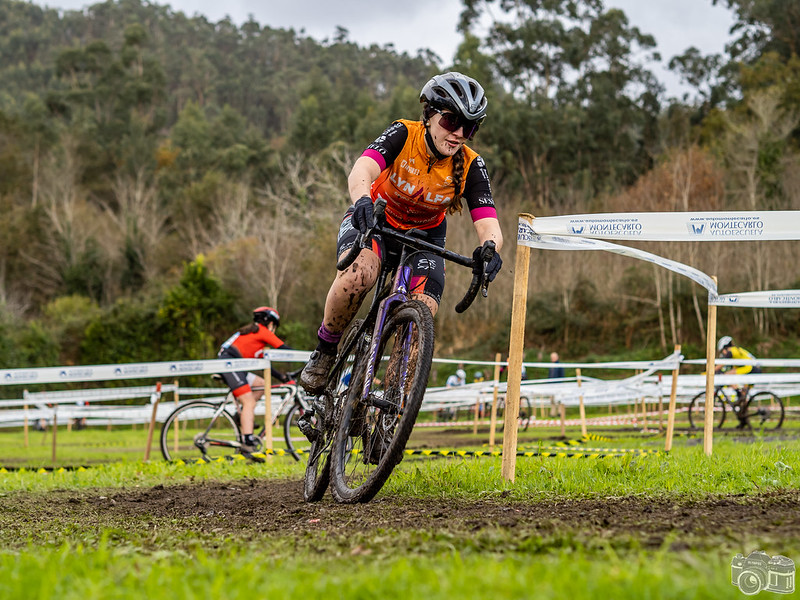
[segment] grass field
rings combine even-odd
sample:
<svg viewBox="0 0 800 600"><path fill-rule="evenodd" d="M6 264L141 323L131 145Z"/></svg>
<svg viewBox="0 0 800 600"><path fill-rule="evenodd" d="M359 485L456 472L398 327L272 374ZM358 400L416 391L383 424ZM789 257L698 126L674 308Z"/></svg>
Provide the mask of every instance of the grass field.
<svg viewBox="0 0 800 600"><path fill-rule="evenodd" d="M24 449L20 432L0 434L0 449L6 465L18 468L0 474L0 598L64 598L68 599L313 597L354 598L732 598L744 596L731 582L731 558L754 550L800 558L800 430L790 421L781 435L717 436L712 457L703 455L701 437L677 436L673 452L615 456L603 449L660 450L664 437L631 431L599 431L610 440L581 441L564 452L590 447L605 458L518 457L515 483L500 478L500 458L406 458L374 501L364 506L338 505L328 496L318 504L303 504L300 480L304 466L287 457L273 457L264 465L240 461L199 465L166 464L155 447L151 462L142 462L146 430L59 432L57 464L89 467L39 472L40 467L51 467L51 447L38 432ZM408 447L487 450L485 428L475 437L468 428L416 430ZM520 449L544 450L560 442L557 428L521 432ZM580 435L571 427L566 437L576 440Z"/></svg>

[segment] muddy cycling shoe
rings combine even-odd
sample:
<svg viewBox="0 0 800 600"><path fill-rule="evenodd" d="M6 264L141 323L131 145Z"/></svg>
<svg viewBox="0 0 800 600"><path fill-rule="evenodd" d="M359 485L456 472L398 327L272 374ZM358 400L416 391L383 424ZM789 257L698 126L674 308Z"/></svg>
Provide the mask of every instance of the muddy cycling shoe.
<svg viewBox="0 0 800 600"><path fill-rule="evenodd" d="M311 353L310 359L300 374L300 383L307 393L317 395L323 391L327 382L328 375L335 362L336 355L324 353L318 349Z"/></svg>
<svg viewBox="0 0 800 600"><path fill-rule="evenodd" d="M305 437L312 443L317 440L321 432L314 427L312 420L316 413L312 410L308 410L299 418L297 423L298 427Z"/></svg>
<svg viewBox="0 0 800 600"><path fill-rule="evenodd" d="M253 435L245 436L239 449L240 453L246 458L255 462L261 463L265 462L263 457L255 456L261 449L262 444L260 439Z"/></svg>

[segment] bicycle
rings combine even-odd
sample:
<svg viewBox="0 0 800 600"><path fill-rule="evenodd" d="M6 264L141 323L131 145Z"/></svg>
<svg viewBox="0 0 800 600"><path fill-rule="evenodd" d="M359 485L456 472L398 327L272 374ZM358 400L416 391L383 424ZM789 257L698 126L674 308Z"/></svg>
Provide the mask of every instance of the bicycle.
<svg viewBox="0 0 800 600"><path fill-rule="evenodd" d="M160 438L161 452L166 460L194 460L200 451L200 458L208 462L223 457L240 448L242 439L239 417L240 406L230 390L221 402L198 399L182 403L167 417L161 429ZM300 371L287 374L291 377L288 383L272 386L272 392L284 394L284 398L273 419L273 427L284 416L283 431L288 453L298 462L303 451L294 444L299 439L305 440L297 425L297 421L310 407L303 390L294 380ZM263 440L267 429L263 425L257 436ZM264 387L254 387L253 391L263 396Z"/></svg>
<svg viewBox="0 0 800 600"><path fill-rule="evenodd" d="M716 386L714 392L714 400L715 426L718 430L723 426L726 416L726 408L730 407L732 412L738 419L737 429L754 429L754 423L757 429L775 430L780 428L785 416L783 403L780 397L769 391L762 391L751 394L752 389L748 386L742 395L737 390L729 386ZM690 429L704 428L706 408L706 392L702 391L690 401L688 414Z"/></svg>
<svg viewBox="0 0 800 600"><path fill-rule="evenodd" d="M308 502L320 500L329 486L335 499L344 503L368 502L377 494L403 456L406 443L414 426L425 392L433 356L434 328L431 311L424 303L412 299L410 286L411 270L410 261L420 252L431 254L467 267L474 267L473 259L444 249L425 240L424 231L412 230L402 233L380 226L386 202L379 198L374 205L375 225L358 239L351 250L336 266L341 271L350 266L374 232L402 244L397 268L385 261L374 287L373 297L366 318L353 321L340 343L338 354L324 390L313 402L315 435L312 441L304 481L304 497ZM466 310L481 290L486 297L488 282L483 274L495 251L494 242L486 242L481 254L482 265L473 269L473 278L466 295L455 308L458 313Z"/></svg>

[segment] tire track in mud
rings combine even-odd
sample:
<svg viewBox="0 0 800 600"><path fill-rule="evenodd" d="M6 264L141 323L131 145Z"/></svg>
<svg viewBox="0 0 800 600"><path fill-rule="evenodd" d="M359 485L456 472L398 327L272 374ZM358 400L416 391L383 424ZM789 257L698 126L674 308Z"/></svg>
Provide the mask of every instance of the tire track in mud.
<svg viewBox="0 0 800 600"><path fill-rule="evenodd" d="M497 529L512 529L528 536L574 535L598 539L633 538L646 547L660 547L666 539L678 537L683 541L671 544L678 550L709 539L735 540L753 538L800 539L800 490L787 490L755 495L729 495L697 500L668 499L637 496L543 500L520 502L499 497L477 501L381 496L366 505L340 505L327 496L321 503L304 504L300 481L247 479L228 482L203 482L181 485L96 492L57 491L46 494L13 493L0 498L0 529L19 531L23 538L25 529L54 519L100 527L140 526L144 523L168 523L176 529L216 535L251 533L292 536L324 531L336 536L378 530L448 532L456 536Z"/></svg>

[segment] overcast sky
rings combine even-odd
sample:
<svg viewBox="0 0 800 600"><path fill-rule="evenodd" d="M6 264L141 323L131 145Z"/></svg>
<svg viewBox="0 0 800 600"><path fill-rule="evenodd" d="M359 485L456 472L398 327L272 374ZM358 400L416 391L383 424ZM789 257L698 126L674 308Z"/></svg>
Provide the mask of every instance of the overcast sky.
<svg viewBox="0 0 800 600"><path fill-rule="evenodd" d="M393 43L396 49L414 54L420 48L429 48L439 55L445 65L451 64L455 50L460 40L456 27L462 4L461 0L315 0L174 0L157 0L156 4L166 4L189 15L200 13L213 22L228 16L237 24L242 24L252 14L257 22L275 28L292 28L318 40L332 38L338 25L347 29L351 40L361 45ZM722 52L730 37L728 32L733 22L733 14L719 4L713 7L710 0L605 0L606 7L622 8L633 25L655 37L662 60L661 65L650 65L658 79L666 85L668 95L679 96L682 90L677 78L665 68L669 59L693 45L705 54ZM64 9L79 9L93 3L82 0L33 0L37 4Z"/></svg>

